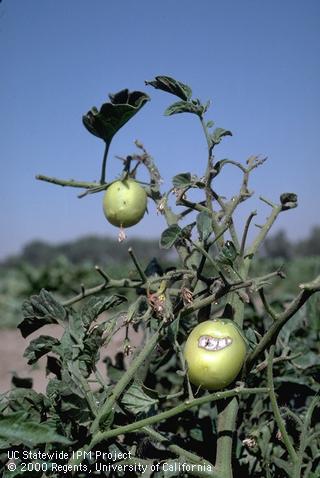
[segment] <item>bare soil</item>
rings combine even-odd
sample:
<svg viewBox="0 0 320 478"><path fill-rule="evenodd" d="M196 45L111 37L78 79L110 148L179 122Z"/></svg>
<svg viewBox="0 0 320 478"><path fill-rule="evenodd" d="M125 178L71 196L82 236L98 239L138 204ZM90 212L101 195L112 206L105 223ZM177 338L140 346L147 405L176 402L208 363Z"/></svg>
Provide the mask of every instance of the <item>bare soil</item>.
<svg viewBox="0 0 320 478"><path fill-rule="evenodd" d="M0 394L10 390L11 386L11 380L14 373L19 377L23 378L30 377L33 379L33 389L38 392L45 392L48 380L51 377L46 376L45 367L46 369L46 357L41 358L35 365L31 366L27 364L27 360L23 356L24 352L30 341L41 335L49 335L60 338L63 332L62 327L51 325L42 328L25 339L21 335L20 330L16 329L0 330ZM114 359L116 352L124 350L122 345L125 335L125 331L123 327L114 337L109 345L101 350L100 360L98 364L98 369L104 377L106 374L105 365L102 360L107 355ZM133 347L139 345L142 335L130 329L130 342Z"/></svg>

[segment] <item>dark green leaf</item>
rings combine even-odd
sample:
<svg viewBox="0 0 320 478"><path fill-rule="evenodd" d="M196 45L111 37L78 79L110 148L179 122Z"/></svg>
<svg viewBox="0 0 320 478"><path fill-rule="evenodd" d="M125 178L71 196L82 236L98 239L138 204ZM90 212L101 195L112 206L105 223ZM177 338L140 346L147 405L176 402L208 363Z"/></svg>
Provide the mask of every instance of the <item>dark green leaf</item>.
<svg viewBox="0 0 320 478"><path fill-rule="evenodd" d="M154 80L150 81L145 81L145 85L150 85L157 89L168 92L177 96L186 101L190 99L192 95L192 89L187 85L170 77L166 76L156 76Z"/></svg>
<svg viewBox="0 0 320 478"><path fill-rule="evenodd" d="M187 187L191 185L192 183L191 178L191 174L189 173L182 173L173 177L172 182L174 187L177 188L182 189Z"/></svg>
<svg viewBox="0 0 320 478"><path fill-rule="evenodd" d="M188 101L179 101L174 103L167 108L164 113L166 116L170 116L175 114L186 113L191 113L195 114L200 115L203 113L203 107L200 105L198 105Z"/></svg>
<svg viewBox="0 0 320 478"><path fill-rule="evenodd" d="M283 212L285 210L291 209L297 207L297 203L298 199L297 195L294 193L284 193L280 195L280 200L282 207Z"/></svg>
<svg viewBox="0 0 320 478"><path fill-rule="evenodd" d="M150 99L148 95L142 92L138 91L129 92L127 88L113 95L109 94L110 102L102 104L100 111L94 106L87 114L83 116L83 123L87 130L94 135L102 139L107 143L110 143L115 133L139 111L145 104Z"/></svg>
<svg viewBox="0 0 320 478"><path fill-rule="evenodd" d="M162 233L160 240L160 247L164 249L170 249L181 236L181 229L178 225L174 224L170 226Z"/></svg>
<svg viewBox="0 0 320 478"><path fill-rule="evenodd" d="M59 345L59 340L50 336L42 335L31 341L29 345L26 349L23 356L28 359L28 364L32 365L37 362L40 357L51 351L54 346Z"/></svg>
<svg viewBox="0 0 320 478"><path fill-rule="evenodd" d="M24 388L31 389L33 384L33 379L31 378L26 378L18 377L15 373L12 377L12 384L16 387L20 388Z"/></svg>
<svg viewBox="0 0 320 478"><path fill-rule="evenodd" d="M1 441L6 441L10 445L14 445L23 444L30 447L43 443L55 443L70 444L71 442L67 438L56 433L56 431L47 425L34 422L28 419L26 413L22 412L18 412L8 415L2 415L0 418L0 437Z"/></svg>
<svg viewBox="0 0 320 478"><path fill-rule="evenodd" d="M134 414L144 413L148 413L151 408L155 406L158 402L158 400L152 398L147 395L137 383L133 383L133 384L126 392L121 400L121 404L129 411Z"/></svg>
<svg viewBox="0 0 320 478"><path fill-rule="evenodd" d="M47 376L49 373L52 373L55 374L59 379L61 375L61 361L56 357L51 356L47 356L46 372Z"/></svg>
<svg viewBox="0 0 320 478"><path fill-rule="evenodd" d="M86 328L91 325L92 322L102 313L112 308L120 305L124 302L127 301L127 297L117 294L113 294L115 295L104 297L91 297L83 308L81 312L81 318L83 323Z"/></svg>
<svg viewBox="0 0 320 478"><path fill-rule="evenodd" d="M43 326L49 324L55 324L66 319L66 312L64 308L50 293L43 289L38 296L33 296L28 300L24 302L22 309L24 317L23 321L18 326L23 337L25 338Z"/></svg>
<svg viewBox="0 0 320 478"><path fill-rule="evenodd" d="M212 232L212 219L209 213L205 211L201 211L197 216L197 227L199 235L199 239L202 241L206 241L208 239Z"/></svg>
<svg viewBox="0 0 320 478"><path fill-rule="evenodd" d="M216 128L213 132L210 137L213 146L214 145L219 144L224 136L232 136L232 132L228 130L221 128Z"/></svg>
<svg viewBox="0 0 320 478"><path fill-rule="evenodd" d="M217 259L217 261L221 263L221 264L230 265L232 266L237 256L237 252L235 247L232 241L226 241L226 242L222 248Z"/></svg>

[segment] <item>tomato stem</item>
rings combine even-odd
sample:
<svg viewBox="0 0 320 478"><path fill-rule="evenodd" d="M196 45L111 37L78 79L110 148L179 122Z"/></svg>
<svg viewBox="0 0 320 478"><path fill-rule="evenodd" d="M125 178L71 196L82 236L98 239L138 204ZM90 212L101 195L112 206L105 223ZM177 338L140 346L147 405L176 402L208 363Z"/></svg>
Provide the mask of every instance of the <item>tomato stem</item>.
<svg viewBox="0 0 320 478"><path fill-rule="evenodd" d="M110 145L110 142L106 142L105 144L105 148L103 157L101 174L100 183L101 184L105 184L106 182L106 166L108 153Z"/></svg>

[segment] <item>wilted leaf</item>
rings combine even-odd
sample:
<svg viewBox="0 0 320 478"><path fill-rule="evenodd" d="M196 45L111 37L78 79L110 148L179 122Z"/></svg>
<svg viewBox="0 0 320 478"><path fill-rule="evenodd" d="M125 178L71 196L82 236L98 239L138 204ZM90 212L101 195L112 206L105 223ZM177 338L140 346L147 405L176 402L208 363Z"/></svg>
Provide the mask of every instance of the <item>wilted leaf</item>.
<svg viewBox="0 0 320 478"><path fill-rule="evenodd" d="M232 241L226 241L219 254L217 259L216 260L222 264L228 265L232 266L237 256L237 252L235 247Z"/></svg>
<svg viewBox="0 0 320 478"><path fill-rule="evenodd" d="M144 413L148 413L150 409L158 403L158 400L152 398L147 395L137 383L133 383L124 395L121 401L122 405L129 411L134 414Z"/></svg>
<svg viewBox="0 0 320 478"><path fill-rule="evenodd" d="M22 308L24 319L18 326L23 337L25 338L43 326L49 324L55 324L66 319L66 311L62 305L48 292L44 289L42 289L39 295L32 296L29 300L25 301Z"/></svg>
<svg viewBox="0 0 320 478"><path fill-rule="evenodd" d="M29 378L26 378L20 377L15 374L14 374L11 381L14 386L20 388L24 388L31 389L33 384L33 379L28 377Z"/></svg>
<svg viewBox="0 0 320 478"><path fill-rule="evenodd" d="M184 101L179 101L174 103L167 108L164 113L166 116L170 116L175 114L186 113L191 113L195 114L200 115L203 113L203 108L201 105L193 103L194 102Z"/></svg>
<svg viewBox="0 0 320 478"><path fill-rule="evenodd" d="M285 210L291 209L297 207L297 203L298 199L297 195L294 193L284 193L280 195L280 200L282 207L283 212Z"/></svg>
<svg viewBox="0 0 320 478"><path fill-rule="evenodd" d="M52 350L54 346L59 345L59 340L50 336L42 335L31 341L29 345L26 349L23 356L28 359L28 364L31 365L37 362L39 358L40 358L44 355Z"/></svg>
<svg viewBox="0 0 320 478"><path fill-rule="evenodd" d="M32 447L42 443L55 443L70 444L71 442L65 437L57 434L55 430L44 424L31 421L24 412L18 412L8 415L2 415L0 418L0 440L5 441L10 445L14 445L23 444L27 446Z"/></svg>
<svg viewBox="0 0 320 478"><path fill-rule="evenodd" d="M87 114L83 116L83 123L87 130L94 135L102 139L107 143L110 143L115 133L139 111L150 99L148 95L142 92L138 91L129 92L127 88L113 95L109 94L110 102L102 104L100 111L94 106Z"/></svg>
<svg viewBox="0 0 320 478"><path fill-rule="evenodd" d="M106 297L91 297L83 308L81 312L81 318L83 323L86 328L102 313L112 308L120 305L128 299L126 297L118 294L114 294L114 295Z"/></svg>
<svg viewBox="0 0 320 478"><path fill-rule="evenodd" d="M208 212L204 211L201 211L197 216L197 227L199 235L199 239L202 241L206 241L208 239L212 232L212 218Z"/></svg>
<svg viewBox="0 0 320 478"><path fill-rule="evenodd" d="M186 101L190 99L192 95L192 89L187 85L170 77L166 76L156 76L154 80L150 81L145 81L145 85L150 85L157 89L165 91L175 95Z"/></svg>
<svg viewBox="0 0 320 478"><path fill-rule="evenodd" d="M160 247L164 249L170 249L181 236L182 229L181 231L181 229L178 225L174 224L170 226L161 234L160 243Z"/></svg>
<svg viewBox="0 0 320 478"><path fill-rule="evenodd" d="M232 136L232 132L228 130L221 128L216 128L212 133L210 136L211 142L213 146L220 143L223 137L228 136Z"/></svg>
<svg viewBox="0 0 320 478"><path fill-rule="evenodd" d="M191 178L191 174L189 173L182 173L173 177L172 182L174 187L176 188L183 189L191 185L192 183Z"/></svg>

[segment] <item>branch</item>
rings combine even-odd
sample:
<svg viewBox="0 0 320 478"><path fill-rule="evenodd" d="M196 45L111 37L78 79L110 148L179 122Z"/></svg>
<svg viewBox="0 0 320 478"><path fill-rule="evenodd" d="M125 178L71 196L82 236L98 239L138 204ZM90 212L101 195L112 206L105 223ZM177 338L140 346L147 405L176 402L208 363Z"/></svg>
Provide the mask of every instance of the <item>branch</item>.
<svg viewBox="0 0 320 478"><path fill-rule="evenodd" d="M146 426L140 430L148 435L153 439L167 446L168 450L177 455L188 459L190 462L195 463L213 466L209 462L202 457L199 456L186 450L181 447L170 442L171 441L160 433L154 430L152 427Z"/></svg>
<svg viewBox="0 0 320 478"><path fill-rule="evenodd" d="M95 433L88 447L88 451L96 445L103 440L104 440L124 434L134 432L146 426L161 422L169 418L180 414L189 409L203 404L228 398L236 396L240 396L248 394L269 393L269 388L237 388L222 392L216 392L199 398L192 401L186 401L166 411L150 417L134 422L130 424L111 429L104 432L99 431Z"/></svg>
<svg viewBox="0 0 320 478"><path fill-rule="evenodd" d="M263 305L265 309L268 314L272 319L272 320L276 320L276 314L273 309L272 309L265 296L263 287L258 291Z"/></svg>
<svg viewBox="0 0 320 478"><path fill-rule="evenodd" d="M132 247L128 247L128 252L143 282L144 284L148 280L140 264L134 252Z"/></svg>
<svg viewBox="0 0 320 478"><path fill-rule="evenodd" d="M274 416L277 424L282 436L283 442L292 460L293 464L297 461L298 456L293 446L290 438L285 427L285 424L282 418L277 402L274 387L272 368L274 355L274 345L272 345L270 349L268 361L267 377L267 381L269 390L271 404Z"/></svg>
<svg viewBox="0 0 320 478"><path fill-rule="evenodd" d="M134 377L138 369L153 350L158 342L162 325L161 325L158 330L148 341L137 356L133 361L128 369L122 376L113 389L112 393L104 403L98 411L95 419L92 424L91 429L92 433L95 433L103 422L114 409L115 404L118 398L120 397L124 390Z"/></svg>
<svg viewBox="0 0 320 478"><path fill-rule="evenodd" d="M274 343L280 331L285 324L304 304L309 298L313 294L320 291L320 275L314 281L304 284L300 284L301 292L296 297L282 313L276 315L276 319L266 334L262 338L254 350L249 355L246 361L245 368L247 372L249 371L260 356L268 347L272 343Z"/></svg>
<svg viewBox="0 0 320 478"><path fill-rule="evenodd" d="M254 240L252 244L246 253L246 254L245 258L250 261L259 248L272 226L275 221L282 210L282 205L273 205L272 213L271 214L268 218L264 226L262 226L258 235Z"/></svg>
<svg viewBox="0 0 320 478"><path fill-rule="evenodd" d="M252 211L247 219L245 226L243 235L240 248L240 253L239 251L240 256L243 256L248 233L251 221L252 221L253 217L257 215L257 211Z"/></svg>
<svg viewBox="0 0 320 478"><path fill-rule="evenodd" d="M38 181L39 180L65 187L66 186L78 188L83 188L87 189L99 187L99 183L94 182L90 182L78 181L72 179L68 180L61 179L53 177L51 177L43 175L38 175L35 177Z"/></svg>

